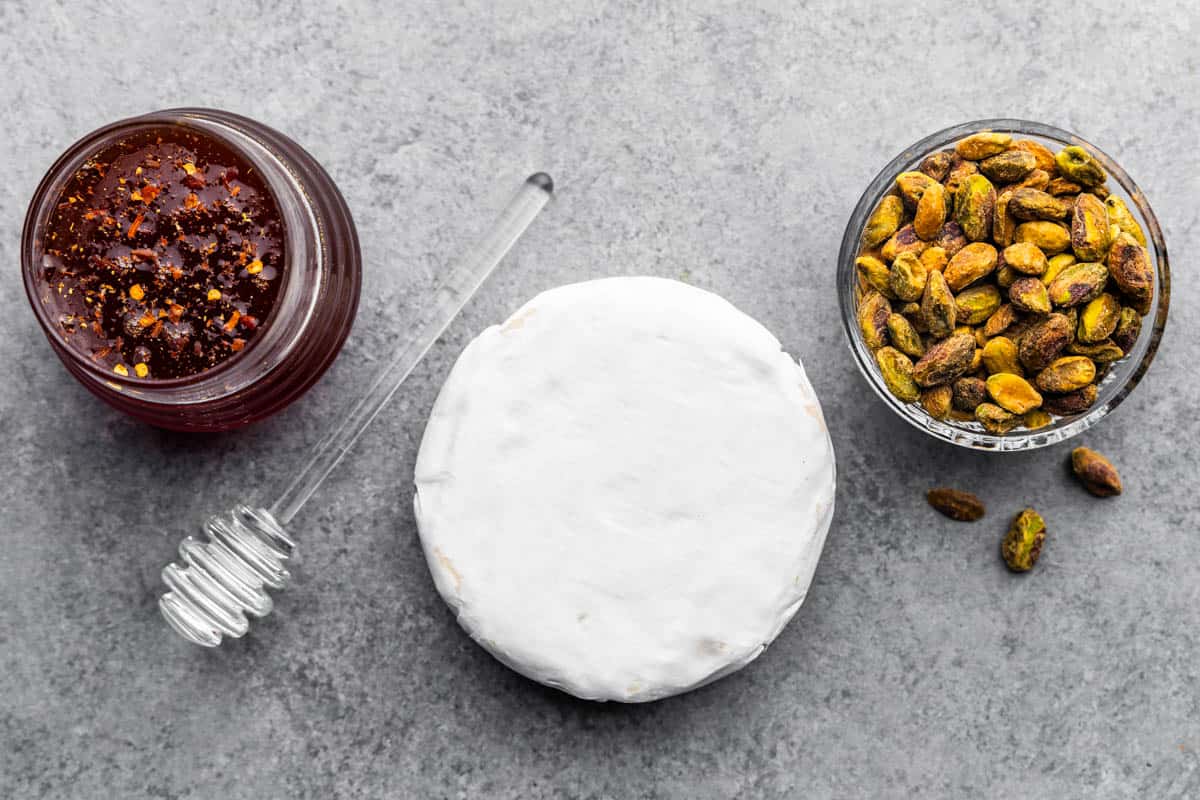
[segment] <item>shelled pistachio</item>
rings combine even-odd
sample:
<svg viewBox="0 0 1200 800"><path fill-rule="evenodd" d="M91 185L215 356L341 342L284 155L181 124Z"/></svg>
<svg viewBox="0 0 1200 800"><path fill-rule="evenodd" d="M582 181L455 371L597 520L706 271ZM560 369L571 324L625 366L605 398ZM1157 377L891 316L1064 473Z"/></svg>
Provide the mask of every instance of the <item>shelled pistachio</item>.
<svg viewBox="0 0 1200 800"><path fill-rule="evenodd" d="M1034 509L1026 508L1013 519L1008 532L1001 543L1001 555L1009 569L1016 572L1025 572L1030 570L1036 565L1043 547L1046 534L1046 526L1042 517Z"/></svg>

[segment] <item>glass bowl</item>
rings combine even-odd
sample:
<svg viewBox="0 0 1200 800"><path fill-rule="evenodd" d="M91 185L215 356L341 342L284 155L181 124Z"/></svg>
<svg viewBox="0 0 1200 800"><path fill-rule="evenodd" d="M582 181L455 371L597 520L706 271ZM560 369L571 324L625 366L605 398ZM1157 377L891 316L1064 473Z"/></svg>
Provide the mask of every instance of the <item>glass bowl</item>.
<svg viewBox="0 0 1200 800"><path fill-rule="evenodd" d="M853 358L872 389L898 416L931 436L963 447L996 451L1028 450L1064 441L1098 424L1129 395L1148 369L1162 336L1168 313L1170 281L1167 253L1160 226L1145 196L1123 169L1106 153L1073 133L1041 123L1012 119L990 119L965 123L941 130L909 146L886 165L870 183L854 209L843 236L837 268L838 293L843 323ZM915 169L927 155L953 146L956 141L981 131L1006 132L1017 138L1033 139L1056 151L1067 145L1080 145L1096 156L1109 174L1108 190L1124 200L1147 236L1147 249L1157 272L1150 314L1143 318L1142 332L1131 351L1119 361L1113 363L1098 387L1097 399L1090 409L1079 414L1055 418L1049 425L1035 430L1021 428L999 435L987 432L979 423L934 419L918 404L903 403L885 387L870 349L866 346L856 323L856 259L863 227L872 211L893 185L896 174Z"/></svg>

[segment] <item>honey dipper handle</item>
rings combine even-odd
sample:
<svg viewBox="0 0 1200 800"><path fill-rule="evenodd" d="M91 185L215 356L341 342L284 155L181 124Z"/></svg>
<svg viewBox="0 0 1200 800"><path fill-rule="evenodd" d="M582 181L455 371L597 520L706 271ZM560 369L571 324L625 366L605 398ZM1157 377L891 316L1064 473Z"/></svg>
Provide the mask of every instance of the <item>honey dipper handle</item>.
<svg viewBox="0 0 1200 800"><path fill-rule="evenodd" d="M287 525L387 403L428 351L536 217L552 196L553 182L549 175L539 172L528 178L485 237L449 273L398 344L396 354L341 423L315 447L309 460L269 510L280 525Z"/></svg>

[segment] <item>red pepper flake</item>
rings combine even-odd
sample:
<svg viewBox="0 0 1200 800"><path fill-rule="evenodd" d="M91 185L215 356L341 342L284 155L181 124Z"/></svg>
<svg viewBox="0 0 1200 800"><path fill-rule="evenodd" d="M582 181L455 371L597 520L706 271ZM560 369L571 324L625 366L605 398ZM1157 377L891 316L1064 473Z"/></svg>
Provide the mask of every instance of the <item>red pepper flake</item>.
<svg viewBox="0 0 1200 800"><path fill-rule="evenodd" d="M134 220L127 233L127 238L133 238L135 235L137 230L144 220L144 214L139 213Z"/></svg>
<svg viewBox="0 0 1200 800"><path fill-rule="evenodd" d="M186 210L193 210L200 206L200 201L198 197L195 193L189 193L184 200L184 206Z"/></svg>
<svg viewBox="0 0 1200 800"><path fill-rule="evenodd" d="M157 197L161 190L159 187L152 183L148 183L143 186L140 192L142 200L147 204L153 201Z"/></svg>
<svg viewBox="0 0 1200 800"><path fill-rule="evenodd" d="M229 320L223 326L224 330L231 331L237 327L239 319L241 315L239 311L235 309L230 316Z"/></svg>
<svg viewBox="0 0 1200 800"><path fill-rule="evenodd" d="M258 325L258 319L251 315L242 315L240 321L241 326L248 331L252 331L256 329Z"/></svg>
<svg viewBox="0 0 1200 800"><path fill-rule="evenodd" d="M245 340L238 338L234 338L230 344L230 348L233 352L237 352L243 349L245 345Z"/></svg>
<svg viewBox="0 0 1200 800"><path fill-rule="evenodd" d="M176 304L172 304L169 309L168 312L169 319L173 322L179 322L186 310L182 305Z"/></svg>
<svg viewBox="0 0 1200 800"><path fill-rule="evenodd" d="M157 261L157 254L153 249L145 248L131 249L130 256L138 261Z"/></svg>

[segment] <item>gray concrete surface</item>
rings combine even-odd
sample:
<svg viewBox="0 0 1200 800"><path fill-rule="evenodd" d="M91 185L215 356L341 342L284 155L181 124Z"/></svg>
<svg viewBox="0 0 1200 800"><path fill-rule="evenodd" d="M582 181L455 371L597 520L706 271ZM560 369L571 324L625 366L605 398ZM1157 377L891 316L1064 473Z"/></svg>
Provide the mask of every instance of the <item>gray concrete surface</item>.
<svg viewBox="0 0 1200 800"><path fill-rule="evenodd" d="M928 3L634 4L199 2L174 7L134 3L0 3L0 365L0 798L464 797L1179 798L1200 796L1200 560L1197 556L1197 250L1200 101L1195 3ZM840 461L839 510L809 601L775 645L744 672L686 696L638 708L581 703L518 678L469 642L435 594L419 551L410 504L411 469L425 416L452 361L468 339L542 288L622 272L675 276L720 293L765 323L805 364L824 404ZM1103 503L1083 493L1063 472L1067 446L1000 458L923 440L870 396L847 356L834 301L833 261L845 221L864 184L900 147L948 123L1009 114L1075 129L1120 158L1157 208L1176 265L1172 323L1147 381L1087 442L1111 455L1124 472L1126 495ZM99 405L64 372L37 330L18 281L19 224L38 178L73 139L114 118L185 103L229 108L281 128L313 151L339 182L356 214L367 263L361 316L333 371L294 408L251 429L222 436L183 436L151 430ZM157 618L158 572L198 521L289 472L377 366L406 315L507 199L518 180L537 168L554 173L560 195L297 523L302 548L296 583L249 638L212 653L183 644ZM995 555L1007 516L1029 502L1044 511L1053 532L1037 573L1014 578ZM993 512L976 526L951 525L925 508L923 490L946 481L977 489Z"/></svg>

